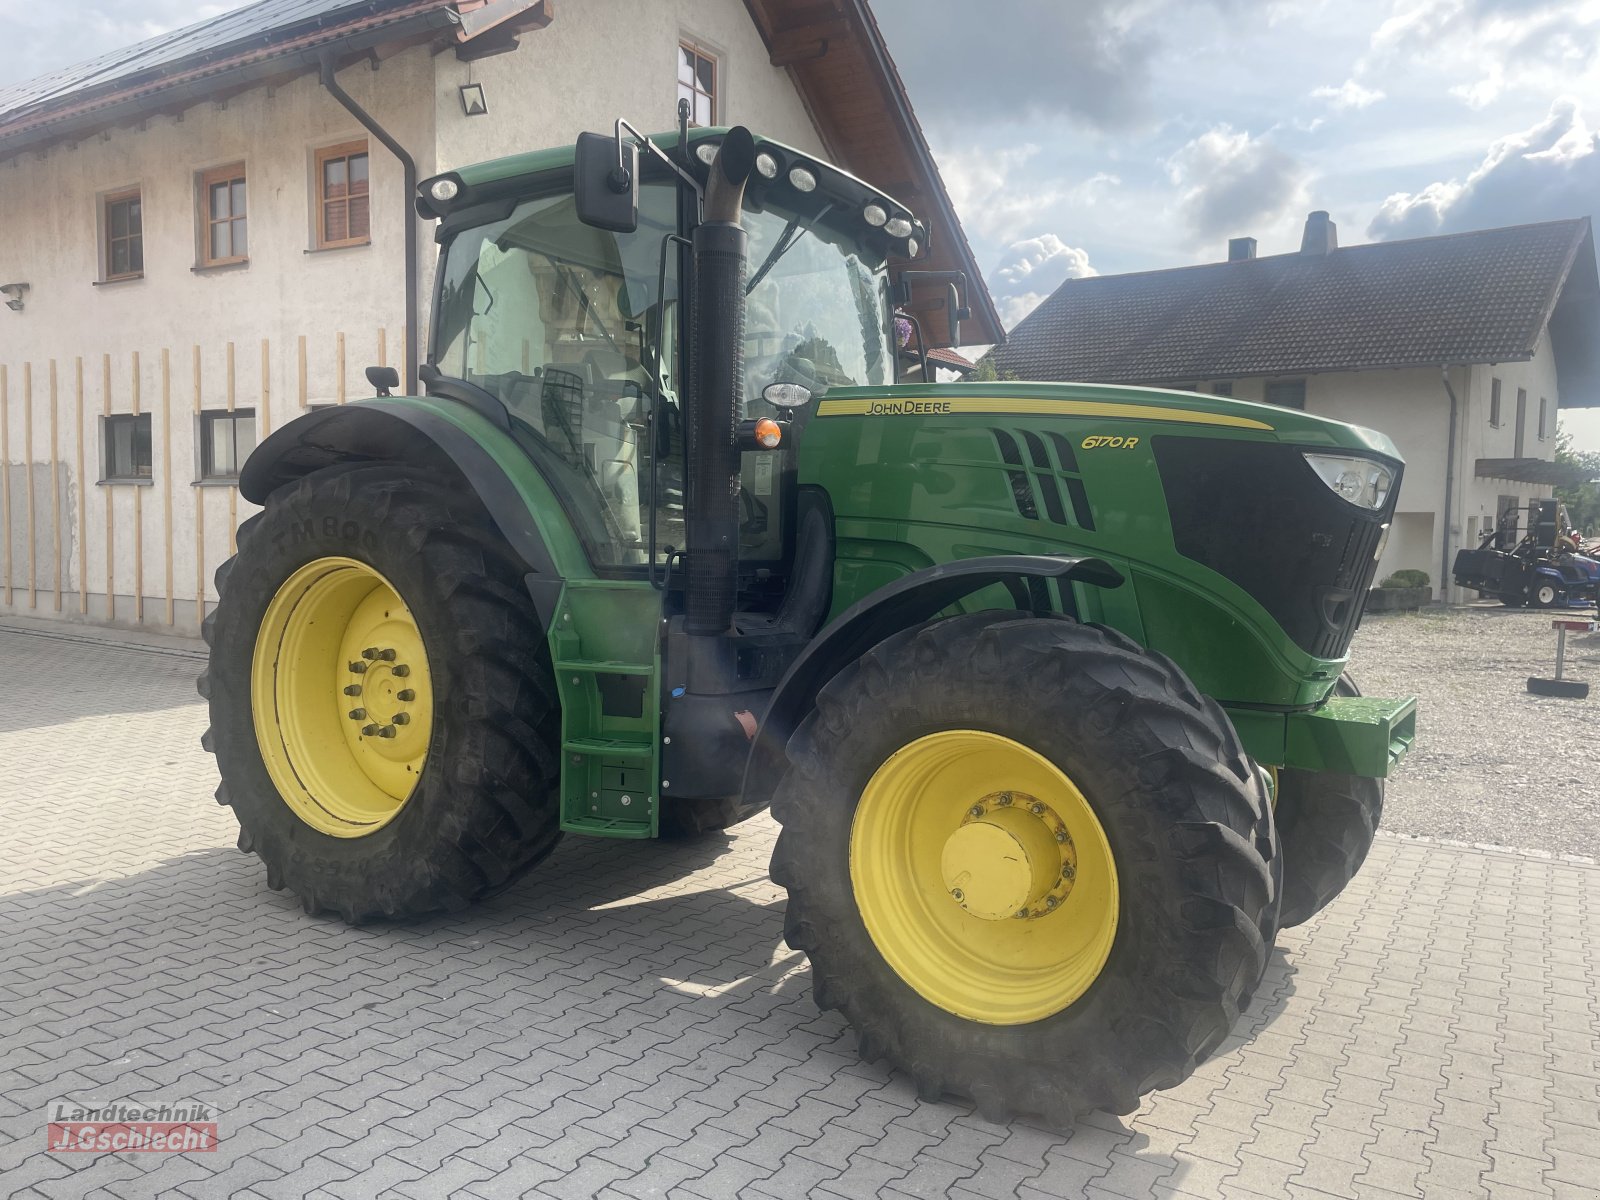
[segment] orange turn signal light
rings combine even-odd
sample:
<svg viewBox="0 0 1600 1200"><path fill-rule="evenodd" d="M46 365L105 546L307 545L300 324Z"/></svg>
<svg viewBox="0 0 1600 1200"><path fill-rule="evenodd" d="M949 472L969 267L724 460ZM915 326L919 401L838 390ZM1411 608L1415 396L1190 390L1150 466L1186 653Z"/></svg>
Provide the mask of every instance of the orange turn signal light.
<svg viewBox="0 0 1600 1200"><path fill-rule="evenodd" d="M762 448L771 449L777 448L782 439L782 430L779 423L769 418L762 418L756 422L754 430L754 439Z"/></svg>

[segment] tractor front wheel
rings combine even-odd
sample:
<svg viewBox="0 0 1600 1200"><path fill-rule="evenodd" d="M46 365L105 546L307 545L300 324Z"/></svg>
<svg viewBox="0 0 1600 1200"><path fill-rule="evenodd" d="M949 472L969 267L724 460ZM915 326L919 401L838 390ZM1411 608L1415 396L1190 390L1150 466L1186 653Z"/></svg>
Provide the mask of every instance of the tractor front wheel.
<svg viewBox="0 0 1600 1200"><path fill-rule="evenodd" d="M204 743L216 755L222 780L216 798L233 809L241 827L239 846L264 860L269 887L291 889L308 912L335 911L350 923L460 908L505 886L551 850L558 839L559 714L547 645L517 562L474 497L419 472L392 466L326 468L278 490L238 534L239 553L218 570L219 606L204 624L211 657L199 689L210 701L211 726Z"/></svg>
<svg viewBox="0 0 1600 1200"><path fill-rule="evenodd" d="M1221 709L1198 693L1172 662L1112 632L1066 620L990 611L936 622L889 638L835 676L788 745L790 765L773 799L781 829L772 876L789 891L785 939L811 956L816 1002L845 1012L869 1058L881 1053L911 1074L923 1096L964 1095L990 1120L1031 1113L1063 1128L1090 1109L1131 1112L1145 1092L1184 1080L1227 1036L1261 979L1277 928L1276 843L1266 788Z"/></svg>
<svg viewBox="0 0 1600 1200"><path fill-rule="evenodd" d="M1332 901L1356 874L1369 852L1382 816L1385 788L1382 780L1330 772L1316 772L1286 768L1279 772L1275 814L1284 856L1284 885L1281 921L1284 928L1301 925ZM1333 690L1337 696L1360 696L1360 691L1348 675L1342 675Z"/></svg>

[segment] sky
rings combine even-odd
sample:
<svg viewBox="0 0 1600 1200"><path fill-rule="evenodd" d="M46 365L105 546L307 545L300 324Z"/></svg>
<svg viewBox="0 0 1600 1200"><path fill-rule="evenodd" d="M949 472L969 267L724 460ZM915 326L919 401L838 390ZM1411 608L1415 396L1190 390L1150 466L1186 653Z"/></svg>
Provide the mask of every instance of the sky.
<svg viewBox="0 0 1600 1200"><path fill-rule="evenodd" d="M1263 255L1296 249L1307 211L1328 209L1342 245L1584 215L1600 218L1600 0L985 0L871 0L1003 319L1011 327L1067 278L1221 260L1230 236L1254 236ZM0 86L241 5L227 0L0 0ZM1599 412L1562 415L1582 447L1600 451ZM580 15L583 0L567 0L562 12Z"/></svg>

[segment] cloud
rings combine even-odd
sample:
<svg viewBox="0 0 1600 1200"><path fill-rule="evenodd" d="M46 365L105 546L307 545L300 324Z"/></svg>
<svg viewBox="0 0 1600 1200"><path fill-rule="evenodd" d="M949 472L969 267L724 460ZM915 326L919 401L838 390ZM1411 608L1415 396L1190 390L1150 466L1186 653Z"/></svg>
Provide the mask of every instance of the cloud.
<svg viewBox="0 0 1600 1200"><path fill-rule="evenodd" d="M1327 99L1333 108L1343 110L1365 108L1376 102L1385 98L1385 93L1380 90L1366 87L1353 79L1348 79L1338 87L1326 86L1315 88L1311 94L1314 98Z"/></svg>
<svg viewBox="0 0 1600 1200"><path fill-rule="evenodd" d="M1573 81L1593 64L1600 49L1600 7L1591 0L1396 0L1390 14L1372 34L1368 51L1357 67L1357 74L1390 72L1400 63L1437 67L1457 76L1476 71L1478 75L1448 88L1450 94L1472 108L1484 108L1509 89L1526 84L1539 88L1548 87L1551 78Z"/></svg>
<svg viewBox="0 0 1600 1200"><path fill-rule="evenodd" d="M1255 137L1224 124L1215 127L1183 146L1166 161L1170 180L1181 189L1180 208L1193 233L1207 242L1269 224L1288 211L1305 206L1308 173L1302 164L1263 135Z"/></svg>
<svg viewBox="0 0 1600 1200"><path fill-rule="evenodd" d="M999 306L1002 323L1006 329L1012 328L1068 279L1088 277L1098 273L1090 263L1087 251L1068 245L1053 233L1016 241L1007 247L1000 264L988 277Z"/></svg>
<svg viewBox="0 0 1600 1200"><path fill-rule="evenodd" d="M1175 0L1013 0L994 6L975 6L967 0L872 0L897 63L915 85L912 96L921 115L932 122L1015 121L1036 117L1066 116L1101 129L1123 129L1144 122L1151 114L1152 64L1162 46L1172 14L1186 7Z"/></svg>
<svg viewBox="0 0 1600 1200"><path fill-rule="evenodd" d="M1413 237L1600 213L1600 133L1590 128L1576 100L1562 97L1553 104L1547 117L1531 128L1496 140L1466 180L1435 181L1416 191L1390 194L1368 227L1368 235L1379 239Z"/></svg>

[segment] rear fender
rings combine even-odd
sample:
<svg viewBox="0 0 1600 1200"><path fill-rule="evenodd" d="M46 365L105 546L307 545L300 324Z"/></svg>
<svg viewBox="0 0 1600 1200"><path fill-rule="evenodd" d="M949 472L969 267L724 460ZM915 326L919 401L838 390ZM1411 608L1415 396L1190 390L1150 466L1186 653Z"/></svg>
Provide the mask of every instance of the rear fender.
<svg viewBox="0 0 1600 1200"><path fill-rule="evenodd" d="M755 737L746 764L742 801L745 806L765 807L770 801L783 772L787 742L814 704L818 693L840 670L892 634L923 623L976 592L997 584L1009 586L1023 608L1031 591L1025 586L1028 579L1074 580L1110 589L1123 584L1123 574L1101 559L1030 555L977 557L929 567L906 576L871 593L847 609L810 642L779 683Z"/></svg>
<svg viewBox="0 0 1600 1200"><path fill-rule="evenodd" d="M449 477L478 497L498 531L528 568L527 582L542 619L549 621L565 578L589 578L593 573L580 543L551 488L535 464L504 428L472 409L452 401L429 398L399 397L349 404L308 413L277 429L255 449L240 472L240 494L253 503L264 504L273 491L317 470L344 462L403 463Z"/></svg>

